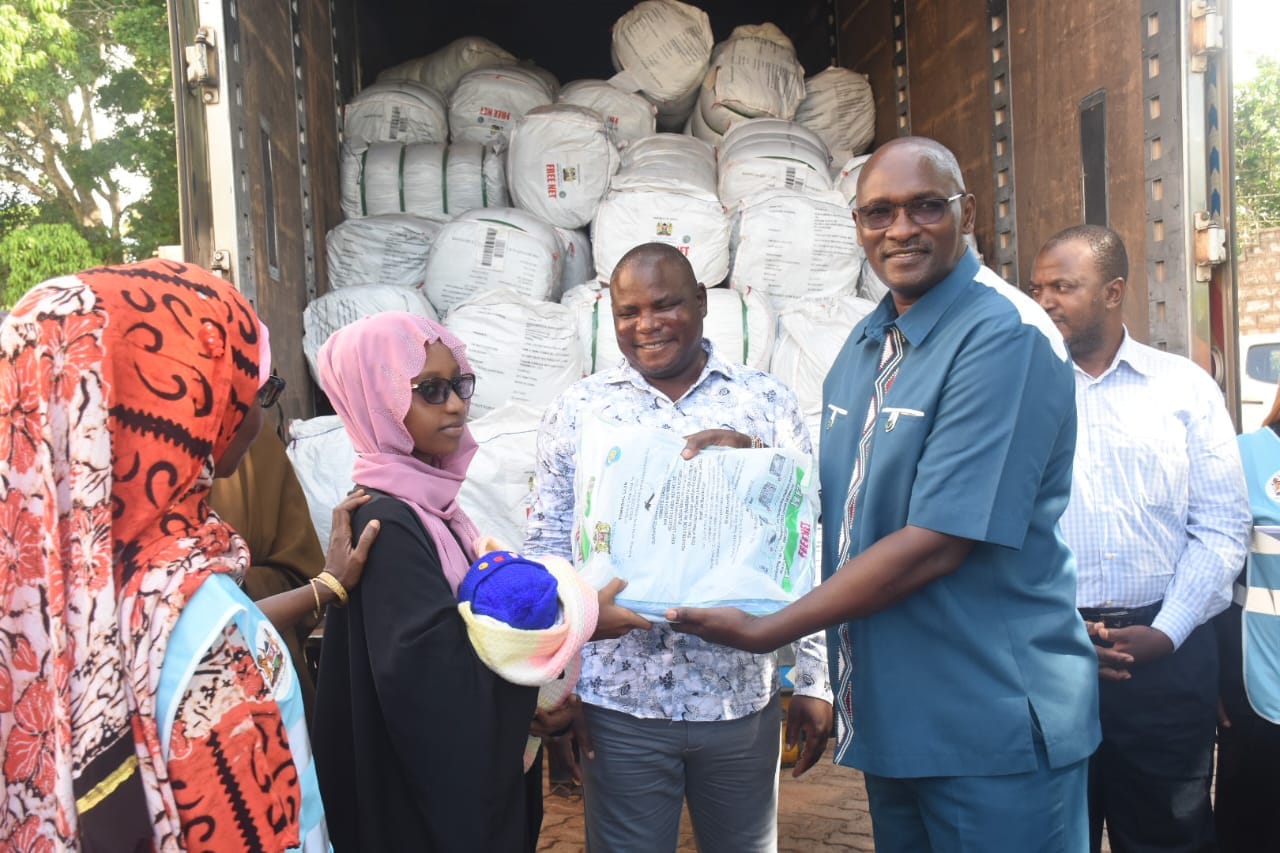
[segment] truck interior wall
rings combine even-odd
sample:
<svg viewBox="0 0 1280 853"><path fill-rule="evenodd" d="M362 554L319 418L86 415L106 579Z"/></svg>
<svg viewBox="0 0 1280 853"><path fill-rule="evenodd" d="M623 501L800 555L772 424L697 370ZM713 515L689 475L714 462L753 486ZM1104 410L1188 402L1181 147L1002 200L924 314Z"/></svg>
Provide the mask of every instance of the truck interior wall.
<svg viewBox="0 0 1280 853"><path fill-rule="evenodd" d="M1106 92L1106 136L1108 224L1124 238L1130 257L1130 276L1124 316L1129 329L1139 340L1147 340L1149 329L1146 269L1146 187L1144 150L1142 32L1144 22L1138 5L1099 0L1063 3L1052 0L1031 0L1008 4L1013 41L1010 54L1020 274L1027 279L1038 247L1057 230L1083 222L1080 102L1098 89Z"/></svg>
<svg viewBox="0 0 1280 853"><path fill-rule="evenodd" d="M307 254L304 223L303 188L306 139L298 131L293 23L288 5L273 3L241 3L239 13L244 78L255 82L243 88L245 123L238 143L244 147L253 251L254 296L258 312L280 340L302 340L302 313L307 301ZM313 406L312 394L301 347L278 347L272 362L289 383L285 404L289 412L310 412ZM324 155L336 159L336 148ZM331 179L336 187L336 165Z"/></svg>
<svg viewBox="0 0 1280 853"><path fill-rule="evenodd" d="M956 153L969 189L979 200L975 232L981 252L990 256L994 234L994 204L992 199L990 63L987 0L956 0L941 4L927 0L907 0L905 7L910 133L936 138ZM838 34L840 63L868 75L871 82L877 109L876 145L900 135L894 60L896 50L893 4L887 0L838 3Z"/></svg>

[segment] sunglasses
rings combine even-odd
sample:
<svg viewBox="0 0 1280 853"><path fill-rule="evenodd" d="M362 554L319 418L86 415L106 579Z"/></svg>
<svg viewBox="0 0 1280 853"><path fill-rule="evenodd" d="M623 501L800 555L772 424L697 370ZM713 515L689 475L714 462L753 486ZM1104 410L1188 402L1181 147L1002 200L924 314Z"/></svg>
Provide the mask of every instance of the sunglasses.
<svg viewBox="0 0 1280 853"><path fill-rule="evenodd" d="M474 394L476 378L474 374L463 374L453 379L447 379L440 377L431 378L410 386L411 391L415 392L427 403L437 405L445 403L451 390L462 400L469 400Z"/></svg>
<svg viewBox="0 0 1280 853"><path fill-rule="evenodd" d="M889 228L895 220L899 208L903 209L911 221L917 225L931 225L940 222L952 202L963 197L966 193L958 193L946 198L937 197L913 199L904 203L876 202L856 209L859 225L868 230L877 231Z"/></svg>
<svg viewBox="0 0 1280 853"><path fill-rule="evenodd" d="M257 401L259 406L263 408L269 408L277 402L286 385L286 381L273 370L257 393Z"/></svg>

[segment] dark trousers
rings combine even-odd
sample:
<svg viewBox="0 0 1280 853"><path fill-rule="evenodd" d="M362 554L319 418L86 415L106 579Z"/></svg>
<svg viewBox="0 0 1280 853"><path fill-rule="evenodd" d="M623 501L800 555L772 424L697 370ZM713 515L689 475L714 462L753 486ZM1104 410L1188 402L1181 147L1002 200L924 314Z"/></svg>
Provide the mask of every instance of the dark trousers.
<svg viewBox="0 0 1280 853"><path fill-rule="evenodd" d="M1104 820L1112 853L1208 853L1216 849L1210 794L1218 682L1217 643L1211 624L1199 626L1173 655L1132 669L1129 681L1101 681L1100 692L1101 745L1090 761L1089 799L1092 852L1099 853Z"/></svg>
<svg viewBox="0 0 1280 853"><path fill-rule="evenodd" d="M1220 680L1221 698L1231 726L1219 728L1215 809L1217 832L1221 853L1263 853L1280 850L1280 826L1275 817L1280 804L1280 726L1259 717L1249 705L1242 679L1241 628L1240 606L1233 605L1216 618L1222 671Z"/></svg>

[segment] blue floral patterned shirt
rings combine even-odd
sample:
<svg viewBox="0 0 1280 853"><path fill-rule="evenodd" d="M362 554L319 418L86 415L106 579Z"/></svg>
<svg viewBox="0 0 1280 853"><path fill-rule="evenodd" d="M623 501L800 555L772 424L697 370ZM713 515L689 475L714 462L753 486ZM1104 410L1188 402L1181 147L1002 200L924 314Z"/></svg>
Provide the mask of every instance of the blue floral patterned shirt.
<svg viewBox="0 0 1280 853"><path fill-rule="evenodd" d="M729 429L759 437L768 445L811 452L810 440L795 393L766 372L724 362L704 338L708 361L694 385L676 402L650 385L626 361L579 381L559 396L545 412L537 440L536 482L524 551L529 554L555 554L570 560L574 505L575 449L583 416L594 415L613 422L670 430L682 436L708 429ZM583 649L583 666L577 689L584 702L643 718L697 721L734 720L762 710L780 686L776 656L742 652L676 632L663 623L647 631L632 631L620 639L590 643ZM795 643L794 694L831 700L824 633L817 633Z"/></svg>

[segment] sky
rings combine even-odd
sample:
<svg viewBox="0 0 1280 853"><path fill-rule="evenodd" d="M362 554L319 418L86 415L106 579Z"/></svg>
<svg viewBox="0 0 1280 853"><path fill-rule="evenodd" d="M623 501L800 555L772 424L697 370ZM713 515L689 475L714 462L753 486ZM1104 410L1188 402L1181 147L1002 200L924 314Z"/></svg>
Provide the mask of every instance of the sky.
<svg viewBox="0 0 1280 853"><path fill-rule="evenodd" d="M1233 82L1237 86L1251 78L1258 57L1264 55L1280 57L1280 42L1276 39L1280 30L1280 3L1275 0L1230 0L1229 17L1232 30L1233 69Z"/></svg>

